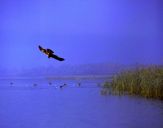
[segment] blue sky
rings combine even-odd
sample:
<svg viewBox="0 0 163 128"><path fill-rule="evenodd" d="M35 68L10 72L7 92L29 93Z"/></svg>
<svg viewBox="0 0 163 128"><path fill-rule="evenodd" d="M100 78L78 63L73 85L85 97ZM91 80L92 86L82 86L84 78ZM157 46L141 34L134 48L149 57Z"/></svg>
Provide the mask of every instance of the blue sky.
<svg viewBox="0 0 163 128"><path fill-rule="evenodd" d="M31 69L43 66L49 66L53 65L55 66L71 64L71 65L93 63L106 63L129 64L139 63L158 64L163 63L163 53L162 49L163 45L162 40L162 19L161 15L162 9L161 10L162 4L161 0L86 0L30 0L26 1L20 0L0 0L0 34L1 58L0 69ZM38 51L37 45L40 45L46 48L50 48L54 50L56 54L67 59L63 62L59 62L49 59Z"/></svg>

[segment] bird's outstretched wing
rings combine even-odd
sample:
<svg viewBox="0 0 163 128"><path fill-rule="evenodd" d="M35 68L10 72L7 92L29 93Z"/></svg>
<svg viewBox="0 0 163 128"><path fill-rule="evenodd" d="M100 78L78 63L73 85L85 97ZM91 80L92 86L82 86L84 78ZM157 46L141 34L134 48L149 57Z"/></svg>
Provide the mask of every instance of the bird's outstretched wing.
<svg viewBox="0 0 163 128"><path fill-rule="evenodd" d="M39 45L38 48L39 46L39 50L46 54L46 50Z"/></svg>
<svg viewBox="0 0 163 128"><path fill-rule="evenodd" d="M52 53L51 57L60 61L64 61L64 58L61 58L53 54Z"/></svg>
<svg viewBox="0 0 163 128"><path fill-rule="evenodd" d="M43 49L40 45L38 46L40 51Z"/></svg>

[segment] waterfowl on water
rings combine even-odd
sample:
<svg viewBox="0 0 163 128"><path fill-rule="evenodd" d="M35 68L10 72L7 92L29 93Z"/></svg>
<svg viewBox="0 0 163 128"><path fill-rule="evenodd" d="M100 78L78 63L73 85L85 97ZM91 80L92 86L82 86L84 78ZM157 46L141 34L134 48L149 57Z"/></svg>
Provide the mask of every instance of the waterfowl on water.
<svg viewBox="0 0 163 128"><path fill-rule="evenodd" d="M13 82L10 82L10 86L13 86Z"/></svg>
<svg viewBox="0 0 163 128"><path fill-rule="evenodd" d="M81 86L81 83L78 83L78 86Z"/></svg>
<svg viewBox="0 0 163 128"><path fill-rule="evenodd" d="M54 54L54 52L50 49L45 49L43 48L39 45L38 47L40 51L47 55L49 59L50 58L53 58L60 61L64 61L64 58L62 58Z"/></svg>
<svg viewBox="0 0 163 128"><path fill-rule="evenodd" d="M35 84L34 82L33 86L37 86L36 82Z"/></svg>
<svg viewBox="0 0 163 128"><path fill-rule="evenodd" d="M65 84L58 86L61 88L65 87L67 84L63 83Z"/></svg>
<svg viewBox="0 0 163 128"><path fill-rule="evenodd" d="M10 82L10 85L13 85L13 82Z"/></svg>
<svg viewBox="0 0 163 128"><path fill-rule="evenodd" d="M50 83L49 81L49 85L52 85L51 81Z"/></svg>

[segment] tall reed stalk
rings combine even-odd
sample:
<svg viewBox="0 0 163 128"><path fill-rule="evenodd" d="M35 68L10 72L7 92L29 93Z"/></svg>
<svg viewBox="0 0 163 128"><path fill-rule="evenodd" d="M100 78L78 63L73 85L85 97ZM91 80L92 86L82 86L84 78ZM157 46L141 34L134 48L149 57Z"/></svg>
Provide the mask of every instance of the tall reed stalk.
<svg viewBox="0 0 163 128"><path fill-rule="evenodd" d="M123 93L133 95L139 95L143 96L147 98L155 98L163 100L163 67L159 66L150 66L148 67L140 67L133 70L125 71L118 74L114 76L111 82L106 82L104 85L104 87L109 88L112 90L112 93L125 94Z"/></svg>

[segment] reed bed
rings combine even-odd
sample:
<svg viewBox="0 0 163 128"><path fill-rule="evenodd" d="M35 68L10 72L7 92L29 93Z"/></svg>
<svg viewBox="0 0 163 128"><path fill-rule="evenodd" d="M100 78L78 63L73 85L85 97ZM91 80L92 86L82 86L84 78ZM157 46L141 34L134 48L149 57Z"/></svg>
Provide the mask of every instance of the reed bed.
<svg viewBox="0 0 163 128"><path fill-rule="evenodd" d="M163 100L163 67L161 66L150 66L146 67L140 67L132 70L124 71L114 76L111 82L106 82L104 85L105 88L109 88L109 91L110 89L112 93L117 94L124 94L135 95L139 95L148 98L154 98Z"/></svg>

